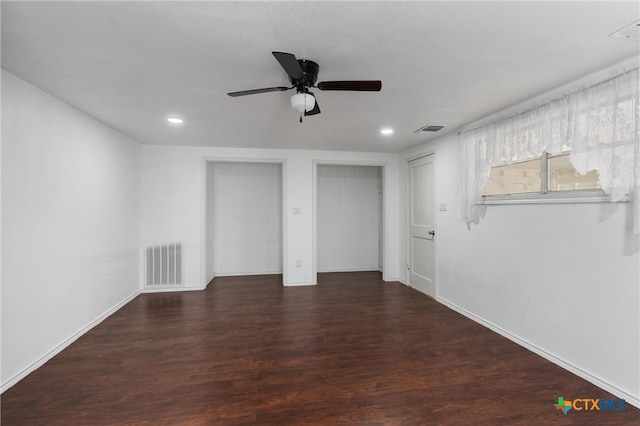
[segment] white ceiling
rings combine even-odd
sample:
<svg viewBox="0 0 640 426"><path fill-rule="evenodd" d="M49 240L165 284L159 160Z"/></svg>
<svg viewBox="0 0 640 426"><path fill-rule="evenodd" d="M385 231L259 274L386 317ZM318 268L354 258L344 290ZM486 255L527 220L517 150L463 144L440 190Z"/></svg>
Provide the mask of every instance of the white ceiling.
<svg viewBox="0 0 640 426"><path fill-rule="evenodd" d="M640 18L638 1L504 2L151 2L1 2L3 68L145 144L287 148L398 152L531 97L638 54L638 43L607 37L612 32ZM297 113L289 107L290 90L231 99L226 92L289 84L285 73L270 53L281 50L320 63L319 80L382 79L382 92L315 92L323 113L300 122ZM413 131L427 124L446 126L437 134L417 134ZM165 120L171 113L183 116L186 123L179 128L169 126ZM395 128L393 136L381 136L379 130L385 125Z"/></svg>

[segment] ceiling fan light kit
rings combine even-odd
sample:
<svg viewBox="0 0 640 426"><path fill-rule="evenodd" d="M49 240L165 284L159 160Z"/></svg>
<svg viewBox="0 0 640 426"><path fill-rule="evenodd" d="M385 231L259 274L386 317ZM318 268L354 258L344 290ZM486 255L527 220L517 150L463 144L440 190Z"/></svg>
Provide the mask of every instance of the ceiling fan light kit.
<svg viewBox="0 0 640 426"><path fill-rule="evenodd" d="M315 104L315 97L307 93L297 93L291 97L291 105L293 109L301 113L305 113L310 111L314 108Z"/></svg>
<svg viewBox="0 0 640 426"><path fill-rule="evenodd" d="M317 88L324 91L380 91L382 85L380 80L333 81L321 82L315 85L319 70L319 66L315 61L298 59L293 54L281 52L271 52L286 72L292 85L291 87L282 87L282 86L241 91L227 93L230 97L235 97L263 93L296 89L297 93L291 97L291 104L292 108L300 113L302 122L302 115L307 116L319 114L321 112L314 94L308 90L311 88Z"/></svg>

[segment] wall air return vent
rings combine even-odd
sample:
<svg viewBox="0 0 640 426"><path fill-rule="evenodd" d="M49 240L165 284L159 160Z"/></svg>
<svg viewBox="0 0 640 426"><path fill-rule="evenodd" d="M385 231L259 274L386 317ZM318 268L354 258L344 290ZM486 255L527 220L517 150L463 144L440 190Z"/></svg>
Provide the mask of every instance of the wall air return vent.
<svg viewBox="0 0 640 426"><path fill-rule="evenodd" d="M444 128L444 126L430 125L426 125L416 130L415 133L428 132L436 132Z"/></svg>
<svg viewBox="0 0 640 426"><path fill-rule="evenodd" d="M178 243L146 247L146 286L168 286L183 285L182 273L183 269L183 259L182 244Z"/></svg>
<svg viewBox="0 0 640 426"><path fill-rule="evenodd" d="M622 39L630 41L636 41L640 40L640 19L608 35L611 37Z"/></svg>

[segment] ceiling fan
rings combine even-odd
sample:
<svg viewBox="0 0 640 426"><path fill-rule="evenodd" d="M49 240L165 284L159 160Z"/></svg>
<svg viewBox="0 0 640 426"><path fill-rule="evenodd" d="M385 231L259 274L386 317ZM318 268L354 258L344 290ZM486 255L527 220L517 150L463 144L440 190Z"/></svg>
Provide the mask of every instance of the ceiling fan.
<svg viewBox="0 0 640 426"><path fill-rule="evenodd" d="M336 81L323 81L315 85L319 69L319 65L315 62L310 60L298 59L293 54L281 52L272 52L273 55L287 73L292 86L288 87L282 86L232 92L228 93L229 96L234 97L263 93L289 90L295 88L297 93L291 97L291 106L301 114L300 120L302 123L302 115L307 116L315 115L321 112L314 94L308 89L315 88L324 91L381 91L382 84L380 80Z"/></svg>

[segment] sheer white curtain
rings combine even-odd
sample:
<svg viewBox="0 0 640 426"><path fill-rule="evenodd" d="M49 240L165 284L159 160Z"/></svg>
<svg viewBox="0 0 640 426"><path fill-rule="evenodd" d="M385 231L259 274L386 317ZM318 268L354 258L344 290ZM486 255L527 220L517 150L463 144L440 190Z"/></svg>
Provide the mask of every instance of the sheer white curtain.
<svg viewBox="0 0 640 426"><path fill-rule="evenodd" d="M576 91L519 114L499 119L485 125L465 131L460 134L461 169L463 173L459 215L468 223L478 223L484 208L478 203L488 179L491 167L538 157L545 151L551 154L557 154L571 148L570 161L579 173L584 174L592 170L598 170L600 185L613 202L629 196L634 206L634 233L640 233L640 116L638 66L604 81Z"/></svg>

